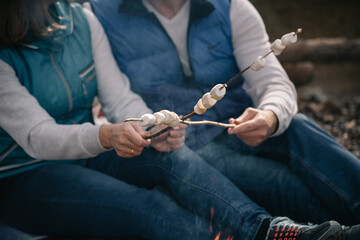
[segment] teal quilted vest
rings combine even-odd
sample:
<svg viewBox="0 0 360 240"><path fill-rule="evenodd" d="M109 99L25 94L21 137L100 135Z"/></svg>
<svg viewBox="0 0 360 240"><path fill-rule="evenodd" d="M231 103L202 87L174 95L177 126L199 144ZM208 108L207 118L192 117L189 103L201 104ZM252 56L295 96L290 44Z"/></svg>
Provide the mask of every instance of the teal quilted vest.
<svg viewBox="0 0 360 240"><path fill-rule="evenodd" d="M95 71L91 48L91 34L87 19L81 6L75 3L59 2L50 7L54 14L59 16L58 23L66 27L66 29L57 31L51 38L39 39L31 42L31 44L20 47L8 48L0 51L0 59L9 64L14 70L20 82L38 101L43 108L60 124L74 124L88 122L93 122L92 113L92 103L97 91L97 87ZM49 162L34 159L27 155L21 147L16 145L15 141L0 127L0 153L4 156L7 150L9 150L7 156L3 158L0 164L0 178L6 176L11 175Z"/></svg>

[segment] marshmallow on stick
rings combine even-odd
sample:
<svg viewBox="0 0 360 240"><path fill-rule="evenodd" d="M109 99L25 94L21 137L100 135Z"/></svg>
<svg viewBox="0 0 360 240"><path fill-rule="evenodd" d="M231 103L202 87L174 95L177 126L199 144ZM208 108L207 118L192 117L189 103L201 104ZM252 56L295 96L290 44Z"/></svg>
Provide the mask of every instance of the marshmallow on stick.
<svg viewBox="0 0 360 240"><path fill-rule="evenodd" d="M285 49L286 45L284 45L280 39L276 39L272 44L270 48L274 53L276 55L280 55L284 49Z"/></svg>
<svg viewBox="0 0 360 240"><path fill-rule="evenodd" d="M156 121L154 125L157 125L164 124L166 118L164 114L165 113L159 112L157 112L153 114L156 119Z"/></svg>
<svg viewBox="0 0 360 240"><path fill-rule="evenodd" d="M226 87L222 84L218 84L216 85L211 89L210 94L211 98L212 98L218 101L219 100L223 98L226 93Z"/></svg>
<svg viewBox="0 0 360 240"><path fill-rule="evenodd" d="M157 120L155 116L151 114L144 114L143 116L142 114L140 125L144 127L149 127L155 124Z"/></svg>
<svg viewBox="0 0 360 240"><path fill-rule="evenodd" d="M264 57L260 56L257 59L250 67L252 70L257 71L261 69L265 66L266 62L266 59Z"/></svg>
<svg viewBox="0 0 360 240"><path fill-rule="evenodd" d="M207 93L203 95L201 101L202 99L202 103L205 108L208 109L212 107L216 104L217 100L213 99L210 94L211 93Z"/></svg>
<svg viewBox="0 0 360 240"><path fill-rule="evenodd" d="M206 112L207 108L205 108L202 102L202 99L199 99L197 103L194 107L194 112L199 115L203 115Z"/></svg>
<svg viewBox="0 0 360 240"><path fill-rule="evenodd" d="M206 111L206 110L212 107L216 104L218 100L222 99L226 93L226 89L229 84L236 79L242 74L249 69L256 71L258 71L263 68L267 64L265 59L269 54L273 53L276 55L280 55L286 47L293 44L297 42L297 35L303 31L300 27L296 32L292 32L284 35L280 39L276 39L271 45L269 50L272 50L263 56L259 56L252 64L234 76L224 84L218 84L213 87L210 92L204 94L194 107L194 111L186 116L181 120L176 113L166 110L162 110L153 114L144 114L141 118L133 119L128 119L125 121L141 121L141 126L147 126L164 124L170 127L176 126L185 119L196 114L203 115ZM147 137L146 139L149 139L158 135L167 130L166 128L162 130ZM199 122L199 124L204 124L204 122ZM228 127L233 127L231 126L225 126Z"/></svg>

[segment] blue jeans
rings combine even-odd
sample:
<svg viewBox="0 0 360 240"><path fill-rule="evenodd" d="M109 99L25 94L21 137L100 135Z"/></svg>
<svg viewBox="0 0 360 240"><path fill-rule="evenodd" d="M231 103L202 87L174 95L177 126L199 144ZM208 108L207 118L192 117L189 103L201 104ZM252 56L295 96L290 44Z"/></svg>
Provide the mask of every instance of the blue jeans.
<svg viewBox="0 0 360 240"><path fill-rule="evenodd" d="M39 167L30 171L0 180L0 218L8 224L31 234L58 236L114 238L133 236L158 240L165 239L170 240L185 239L214 239L216 234L222 231L223 237L227 234L236 237L233 239L253 239L262 221L271 216L241 192L233 183L187 148L184 147L177 151L169 153L159 153L149 148L145 149L141 156L131 159L124 159L117 156L114 151L106 152L95 158L81 161L77 164L51 164Z"/></svg>
<svg viewBox="0 0 360 240"><path fill-rule="evenodd" d="M16 229L10 227L4 224L0 223L0 239L3 240L30 240L34 238L28 234L22 232Z"/></svg>
<svg viewBox="0 0 360 240"><path fill-rule="evenodd" d="M197 150L198 154L230 179L251 199L264 208L272 215L288 216L298 221L318 223L331 219L337 220L343 224L360 224L360 160L343 147L331 136L302 114L296 114L288 130L278 137L270 138L258 147L249 147L234 136L224 133L208 144Z"/></svg>

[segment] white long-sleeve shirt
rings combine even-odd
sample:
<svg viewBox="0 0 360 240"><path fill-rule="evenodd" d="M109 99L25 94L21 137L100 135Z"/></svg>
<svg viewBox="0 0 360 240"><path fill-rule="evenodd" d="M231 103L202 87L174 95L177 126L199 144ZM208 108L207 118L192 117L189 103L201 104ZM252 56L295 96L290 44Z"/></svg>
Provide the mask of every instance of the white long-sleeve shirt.
<svg viewBox="0 0 360 240"><path fill-rule="evenodd" d="M101 145L99 137L99 126L88 123L72 125L63 125L57 124L51 116L42 108L34 97L20 83L13 69L6 63L0 60L0 126L11 135L14 139L28 154L37 159L43 160L72 159L87 158L95 156L102 152L106 151ZM135 117L151 112L141 98L130 90L130 85L127 77L121 73L112 54L107 38L100 23L91 11L84 9L86 15L90 26L91 34L92 49L97 76L98 92L98 97L103 107L103 110L107 118L112 122L120 122L129 117Z"/></svg>
<svg viewBox="0 0 360 240"><path fill-rule="evenodd" d="M260 109L265 110L272 110L276 115L279 121L279 125L274 137L284 132L289 125L293 116L295 115L298 109L297 104L297 97L296 90L283 68L274 54L270 54L266 59L267 62L265 67L259 71L255 71L249 70L244 73L244 89L252 99L255 106ZM258 56L262 56L269 52L270 42L263 21L259 14L252 4L247 0L232 0L230 7L230 18L232 34L232 41L234 50L234 54L239 68L244 69L250 65L256 60ZM147 0L142 0L146 8L155 14L173 41L180 56L183 69L185 74L192 75L190 67L186 42L187 36L187 24L189 16L190 8L188 3L183 5L181 10L171 19L164 18Z"/></svg>

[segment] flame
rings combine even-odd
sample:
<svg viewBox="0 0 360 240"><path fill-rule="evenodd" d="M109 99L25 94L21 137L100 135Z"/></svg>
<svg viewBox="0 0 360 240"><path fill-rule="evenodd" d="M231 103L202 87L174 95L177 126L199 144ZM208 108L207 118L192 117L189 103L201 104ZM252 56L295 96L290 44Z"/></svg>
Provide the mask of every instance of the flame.
<svg viewBox="0 0 360 240"><path fill-rule="evenodd" d="M218 233L214 240L219 240L220 238L221 233Z"/></svg>
<svg viewBox="0 0 360 240"><path fill-rule="evenodd" d="M214 240L220 240L221 232L219 232L215 238ZM227 237L226 240L233 240L234 237Z"/></svg>
<svg viewBox="0 0 360 240"><path fill-rule="evenodd" d="M210 224L209 229L210 227L210 232L213 232L212 223L212 222L214 215L214 209L215 208L211 207L210 212ZM221 232L221 230L216 236L214 240L220 240ZM224 240L233 240L234 237L228 237Z"/></svg>

